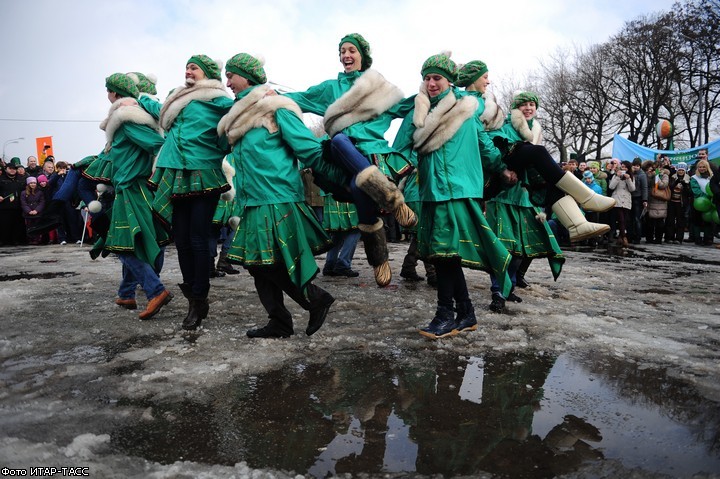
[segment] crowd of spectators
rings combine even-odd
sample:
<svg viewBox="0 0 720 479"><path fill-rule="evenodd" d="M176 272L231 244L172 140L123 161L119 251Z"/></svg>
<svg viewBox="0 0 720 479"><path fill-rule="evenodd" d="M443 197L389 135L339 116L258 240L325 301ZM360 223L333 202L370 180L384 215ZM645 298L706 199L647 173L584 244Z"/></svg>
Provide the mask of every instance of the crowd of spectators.
<svg viewBox="0 0 720 479"><path fill-rule="evenodd" d="M17 156L7 161L0 161L0 246L67 244L91 243L94 239L90 230L85 230L84 234L86 210L79 200L66 205L61 212L62 222L56 229L40 235L28 234L28 229L38 221L49 204L53 196L61 187L67 174L69 166L66 162L58 161L52 156L48 156L41 165L35 156L28 156L25 166Z"/></svg>

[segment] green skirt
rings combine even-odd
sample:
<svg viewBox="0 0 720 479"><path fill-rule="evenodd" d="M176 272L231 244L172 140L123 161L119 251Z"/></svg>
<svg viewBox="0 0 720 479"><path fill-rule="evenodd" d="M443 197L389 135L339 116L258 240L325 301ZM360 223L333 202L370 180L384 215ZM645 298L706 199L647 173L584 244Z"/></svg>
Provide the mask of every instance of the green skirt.
<svg viewBox="0 0 720 479"><path fill-rule="evenodd" d="M106 184L112 184L111 177L112 179L112 162L105 156L97 156L91 161L86 161L87 158L83 159L83 164L76 166L80 167L85 166L82 172L83 176L91 180Z"/></svg>
<svg viewBox="0 0 720 479"><path fill-rule="evenodd" d="M376 165L381 172L387 176L391 177L393 181L397 182L412 171L412 164L399 153L389 153L387 154L372 154L369 158L372 164Z"/></svg>
<svg viewBox="0 0 720 479"><path fill-rule="evenodd" d="M460 257L462 266L491 273L497 278L504 295L509 294L512 285L506 270L512 257L492 230L483 214L479 201L471 198L464 198L438 202L423 202L418 225L418 249L421 259L432 262L437 259Z"/></svg>
<svg viewBox="0 0 720 479"><path fill-rule="evenodd" d="M111 212L110 227L103 245L104 252L133 254L139 259L153 266L157 257L161 253L160 246L170 243L170 238L156 218L152 213L152 194L142 180L134 185L116 191L116 195Z"/></svg>
<svg viewBox="0 0 720 479"><path fill-rule="evenodd" d="M228 252L228 258L233 262L248 266L272 265L278 263L284 263L291 280L302 290L320 272L314 256L330 249L332 245L330 238L317 220L315 214L305 202L271 205L263 205L244 208L240 217L240 223L234 234L232 244Z"/></svg>
<svg viewBox="0 0 720 479"><path fill-rule="evenodd" d="M486 206L486 213L488 222L493 228L496 235L511 255L532 258L547 257L555 281L559 277L565 258L547 222L539 222L536 217L537 212L535 208L511 205L495 201L487 201Z"/></svg>
<svg viewBox="0 0 720 479"><path fill-rule="evenodd" d="M227 225L230 218L235 214L236 203L233 198L232 202L220 199L216 208L213 218L213 223L222 226L220 227Z"/></svg>
<svg viewBox="0 0 720 479"><path fill-rule="evenodd" d="M155 198L153 204L153 209L167 228L172 222L172 199L206 195L225 192L231 188L224 175L221 168L201 170L187 170L168 168L157 168L148 182L151 189L155 190Z"/></svg>
<svg viewBox="0 0 720 479"><path fill-rule="evenodd" d="M339 202L331 196L325 196L323 210L323 226L326 231L334 232L343 231L350 231L357 228L358 222L358 217L357 210L354 203Z"/></svg>

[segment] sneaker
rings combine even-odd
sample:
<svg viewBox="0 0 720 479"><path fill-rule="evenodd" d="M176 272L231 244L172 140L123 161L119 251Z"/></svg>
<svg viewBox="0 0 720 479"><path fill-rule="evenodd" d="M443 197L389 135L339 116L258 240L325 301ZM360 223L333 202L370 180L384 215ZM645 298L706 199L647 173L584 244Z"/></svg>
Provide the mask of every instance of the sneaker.
<svg viewBox="0 0 720 479"><path fill-rule="evenodd" d="M492 296L492 301L488 308L491 311L497 313L502 313L505 308L505 300L500 294L494 293Z"/></svg>
<svg viewBox="0 0 720 479"><path fill-rule="evenodd" d="M82 241L81 240L77 240L76 243L77 245L81 245L82 243Z"/></svg>
<svg viewBox="0 0 720 479"><path fill-rule="evenodd" d="M67 245L67 242L66 241L62 241L61 240L60 245Z"/></svg>
<svg viewBox="0 0 720 479"><path fill-rule="evenodd" d="M323 269L322 274L324 276L328 276L333 277L337 276L336 272L333 270L327 270Z"/></svg>
<svg viewBox="0 0 720 479"><path fill-rule="evenodd" d="M472 303L469 301L458 303L457 307L456 328L459 333L474 331L477 329L477 321Z"/></svg>
<svg viewBox="0 0 720 479"><path fill-rule="evenodd" d="M424 336L431 339L440 339L458 334L456 327L457 324L454 317L454 312L450 309L439 306L433 319L427 327L420 329L419 333Z"/></svg>

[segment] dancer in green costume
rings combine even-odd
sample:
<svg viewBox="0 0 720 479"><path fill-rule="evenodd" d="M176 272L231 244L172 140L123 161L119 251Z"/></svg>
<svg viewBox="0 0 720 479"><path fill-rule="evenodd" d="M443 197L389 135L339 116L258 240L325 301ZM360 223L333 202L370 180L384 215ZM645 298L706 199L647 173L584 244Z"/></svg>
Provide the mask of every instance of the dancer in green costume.
<svg viewBox="0 0 720 479"><path fill-rule="evenodd" d="M274 338L287 337L294 334L292 315L284 305L283 292L310 313L306 333L311 336L322 326L334 300L332 295L312 283L319 270L314 255L330 248L331 242L311 208L306 204L299 163L311 168L322 161L322 144L303 123L301 111L293 101L283 96L267 95L269 88L262 61L246 53L239 53L228 60L226 67L227 86L236 94L235 104L218 124L218 132L231 144L235 167L236 202L240 212L240 218L228 254L229 260L243 265L253 277L258 295L269 316L269 324L246 332L250 338Z"/></svg>

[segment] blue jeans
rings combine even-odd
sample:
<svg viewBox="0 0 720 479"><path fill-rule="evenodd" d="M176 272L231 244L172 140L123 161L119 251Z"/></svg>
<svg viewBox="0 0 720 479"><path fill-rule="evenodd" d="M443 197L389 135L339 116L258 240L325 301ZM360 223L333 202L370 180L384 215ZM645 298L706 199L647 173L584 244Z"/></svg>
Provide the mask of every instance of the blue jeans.
<svg viewBox="0 0 720 479"><path fill-rule="evenodd" d="M371 166L370 161L357 149L346 135L339 133L332 138L331 143L331 150L335 161L347 171L353 175L350 185L351 194L358 213L359 223L371 225L376 223L378 219L377 212L377 208L373 200L363 191L357 187L355 180L356 175L361 171Z"/></svg>
<svg viewBox="0 0 720 479"><path fill-rule="evenodd" d="M327 252L326 259L323 271L338 271L351 269L351 266L357 243L360 238L360 234L359 230L353 230L349 231L335 232L331 235L334 246Z"/></svg>
<svg viewBox="0 0 720 479"><path fill-rule="evenodd" d="M122 276L120 285L118 291L118 297L122 299L134 299L137 286L139 282L129 268L128 269L123 262L122 271ZM162 247L160 253L156 259L154 270L159 277L164 264L164 259L165 247Z"/></svg>
<svg viewBox="0 0 720 479"><path fill-rule="evenodd" d="M508 266L507 271L512 283L512 288L511 293L515 289L516 281L516 275L517 271L523 260L523 257L519 257L513 256ZM491 284L491 291L493 295L497 294L503 296L498 282L496 278L493 274L490 274Z"/></svg>
<svg viewBox="0 0 720 479"><path fill-rule="evenodd" d="M118 292L118 296L122 299L127 299L134 298L136 285L139 283L145 292L147 299L150 300L157 296L165 290L165 288L159 277L159 273L150 265L131 254L117 254L123 266L123 277ZM164 255L161 253L156 261L156 265L162 267L162 259Z"/></svg>

